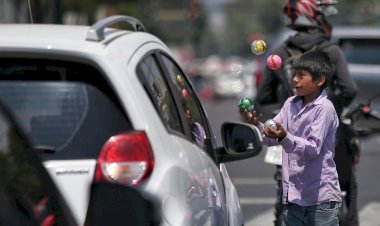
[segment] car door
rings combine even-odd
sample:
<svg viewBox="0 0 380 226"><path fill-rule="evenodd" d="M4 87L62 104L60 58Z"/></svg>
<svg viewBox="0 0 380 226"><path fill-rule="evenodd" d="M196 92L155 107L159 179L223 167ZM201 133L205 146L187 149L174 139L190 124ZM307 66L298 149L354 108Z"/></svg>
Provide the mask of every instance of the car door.
<svg viewBox="0 0 380 226"><path fill-rule="evenodd" d="M227 214L225 189L224 182L217 164L216 163L216 155L214 145L213 134L206 115L196 94L191 84L181 69L176 63L175 60L168 55L162 52L157 53L174 97L176 97L176 102L179 114L181 118L185 118L184 126L188 140L194 144L194 151L198 153L201 157L203 169L200 173L198 181L202 181L207 196L208 204L211 210L210 216L214 225L222 225L227 224L228 220Z"/></svg>
<svg viewBox="0 0 380 226"><path fill-rule="evenodd" d="M184 82L187 87L191 87L183 73L177 74L169 73L167 66L162 58L162 54L168 54L163 47L150 43L140 48L129 62L128 68L134 68L131 64L136 63L136 74L154 108L154 114L152 114L150 106L144 106L143 114L149 111L149 116L144 117L144 123L149 123L147 132L154 151L156 167L160 167L163 160L165 165L165 175L160 178L163 182L157 181L160 185L160 191L152 191L160 194L163 201L163 218L171 225L208 225L217 219L226 223L225 204L223 190L213 193L209 188L218 188L223 185L220 174L214 173L219 170L215 163L210 167L207 162L214 162L205 151L210 144L208 127L203 128L204 121L199 111L197 102L191 102L188 107L197 111L193 112L199 123L195 128L199 132L192 135L189 123L185 116L183 104L178 96L183 91L175 88L176 75L182 75L178 78L179 83ZM192 97L194 92L192 88L183 95ZM161 123L153 122L156 112ZM219 217L215 217L214 209L221 213ZM167 187L168 184L176 184L176 186ZM161 125L167 128L160 130ZM153 172L151 180L155 180ZM155 131L162 133L158 135ZM221 201L215 202L217 198ZM141 96L141 100L146 98ZM167 55L168 59L172 59Z"/></svg>

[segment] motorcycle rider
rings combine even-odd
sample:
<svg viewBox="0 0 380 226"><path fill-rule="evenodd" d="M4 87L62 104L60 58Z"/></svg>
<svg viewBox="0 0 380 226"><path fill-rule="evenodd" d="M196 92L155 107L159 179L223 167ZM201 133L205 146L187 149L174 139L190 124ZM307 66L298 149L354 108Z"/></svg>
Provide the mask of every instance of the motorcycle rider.
<svg viewBox="0 0 380 226"><path fill-rule="evenodd" d="M341 114L344 107L349 105L357 93L357 87L350 75L345 57L340 47L330 42L332 28L331 24L327 21L326 16L338 13L334 5L338 2L333 0L285 0L283 11L286 26L296 31L296 34L291 36L279 46L274 49L270 54L275 54L281 57L284 63L291 55L289 48L300 50L302 52L317 48L328 54L331 62L335 65L336 69L328 89L328 94L329 98L333 103L340 120L337 135L335 157L341 189L347 192L345 199L347 206L347 212L341 220L340 225L347 226L353 226L358 225L358 214L356 206L357 200L357 186L354 171L354 167L358 160L358 152L354 149L350 148L350 142L348 134L349 128L341 120ZM289 84L285 76L284 65L275 71L265 67L255 100L255 105L262 109L264 105L276 103L282 105L287 98L293 94L287 84ZM275 214L276 216L275 225L281 225L281 217L283 205L280 198L275 205Z"/></svg>

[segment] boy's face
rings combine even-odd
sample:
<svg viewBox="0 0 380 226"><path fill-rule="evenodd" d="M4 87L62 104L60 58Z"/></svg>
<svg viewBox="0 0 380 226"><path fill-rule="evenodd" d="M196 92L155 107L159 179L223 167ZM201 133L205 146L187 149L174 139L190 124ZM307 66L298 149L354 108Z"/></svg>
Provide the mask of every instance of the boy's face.
<svg viewBox="0 0 380 226"><path fill-rule="evenodd" d="M309 71L302 69L296 69L296 71L295 75L293 79L293 83L298 96L303 96L309 99L308 96L312 99L319 95L320 90L326 79L323 75L319 78L313 81L312 75Z"/></svg>

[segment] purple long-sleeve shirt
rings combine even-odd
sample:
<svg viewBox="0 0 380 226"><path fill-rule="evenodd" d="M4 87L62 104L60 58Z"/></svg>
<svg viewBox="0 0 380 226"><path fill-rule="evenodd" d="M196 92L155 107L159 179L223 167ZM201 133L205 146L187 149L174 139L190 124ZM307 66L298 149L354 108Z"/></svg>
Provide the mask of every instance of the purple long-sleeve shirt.
<svg viewBox="0 0 380 226"><path fill-rule="evenodd" d="M282 108L279 114L274 117L274 120L280 122L287 131L286 137L280 142L275 139L268 138L263 135L263 141L265 145L270 146L281 144L283 148L282 155L282 169L283 203L294 203L303 206L310 206L319 204L324 202L333 201L341 202L341 192L338 180L338 176L335 163L333 159L335 152L335 137L337 128L339 124L337 115L333 105L327 98L327 93L323 90L319 96L312 102L302 108L302 99L298 96L294 96L287 99ZM258 126L262 130L263 124Z"/></svg>

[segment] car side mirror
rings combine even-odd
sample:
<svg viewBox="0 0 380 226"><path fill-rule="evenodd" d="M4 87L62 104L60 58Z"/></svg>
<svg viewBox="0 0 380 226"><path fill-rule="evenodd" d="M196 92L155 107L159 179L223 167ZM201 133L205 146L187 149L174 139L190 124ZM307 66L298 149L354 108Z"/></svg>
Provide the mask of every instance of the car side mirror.
<svg viewBox="0 0 380 226"><path fill-rule="evenodd" d="M223 148L219 148L217 153L219 162L226 162L233 161L250 158L258 155L261 151L263 146L262 141L262 137L260 132L257 127L246 123L234 122L225 122L222 126L222 134Z"/></svg>
<svg viewBox="0 0 380 226"><path fill-rule="evenodd" d="M95 183L91 185L90 201L85 223L85 226L102 226L106 225L119 226L131 225L136 226L159 225L161 221L158 205L158 201L153 197L141 192L134 188L129 186L113 183L108 183Z"/></svg>

